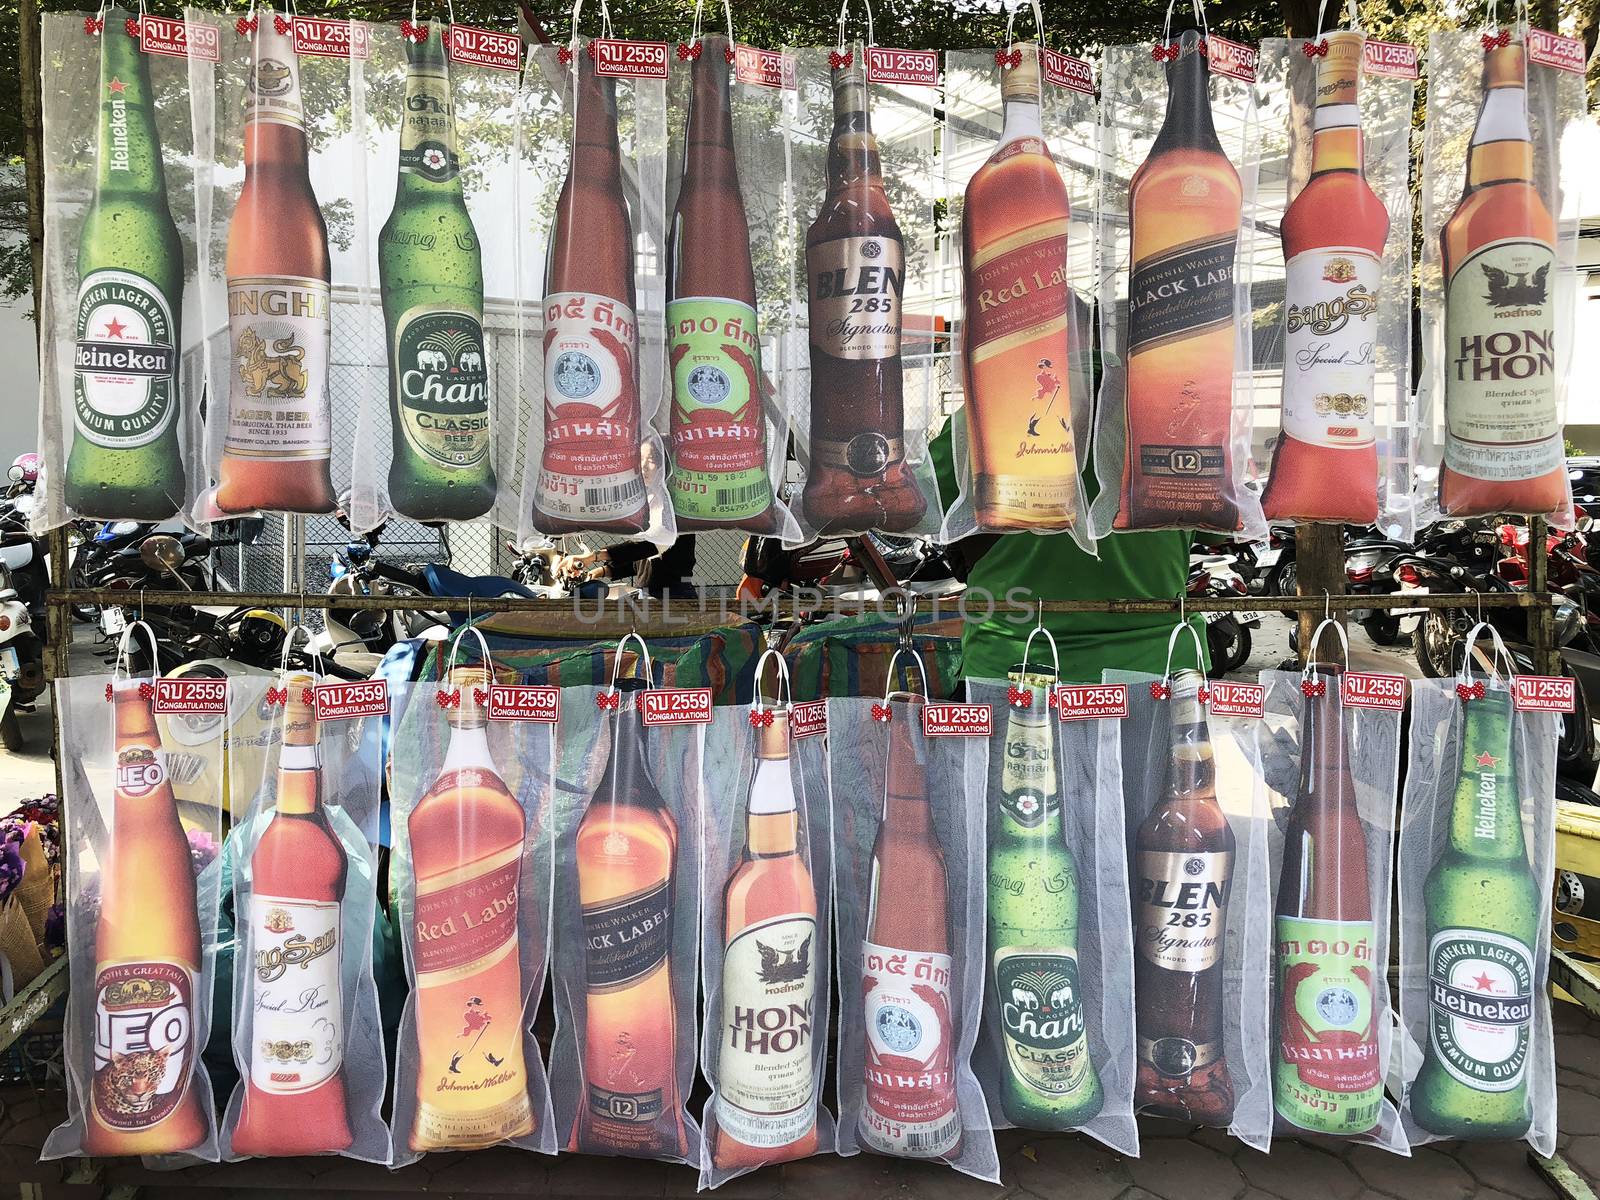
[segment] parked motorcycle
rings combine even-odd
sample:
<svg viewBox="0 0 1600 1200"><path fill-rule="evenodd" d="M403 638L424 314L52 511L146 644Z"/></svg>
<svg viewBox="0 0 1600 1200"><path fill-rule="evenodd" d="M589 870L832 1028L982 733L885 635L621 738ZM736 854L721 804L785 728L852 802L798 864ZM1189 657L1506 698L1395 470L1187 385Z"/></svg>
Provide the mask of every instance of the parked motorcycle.
<svg viewBox="0 0 1600 1200"><path fill-rule="evenodd" d="M1345 549L1346 591L1353 595L1388 596L1399 590L1393 567L1399 557L1414 550L1411 544L1373 534L1348 540ZM1373 642L1381 646L1397 646L1405 637L1402 627L1403 618L1393 610L1375 609L1351 610L1350 618L1360 624Z"/></svg>
<svg viewBox="0 0 1600 1200"><path fill-rule="evenodd" d="M1208 656L1210 660L1209 678L1220 678L1243 667L1249 658L1252 646L1252 630L1260 626L1260 617L1253 612L1232 612L1224 610L1206 610L1202 613L1206 626ZM1234 567L1235 555L1192 555L1185 594L1197 599L1220 599L1248 595L1248 586Z"/></svg>

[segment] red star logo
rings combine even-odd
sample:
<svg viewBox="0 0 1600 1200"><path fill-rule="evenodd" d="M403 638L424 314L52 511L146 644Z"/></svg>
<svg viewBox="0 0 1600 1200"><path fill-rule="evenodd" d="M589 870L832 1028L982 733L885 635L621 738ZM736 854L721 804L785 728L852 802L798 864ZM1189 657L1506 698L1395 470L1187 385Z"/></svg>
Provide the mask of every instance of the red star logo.
<svg viewBox="0 0 1600 1200"><path fill-rule="evenodd" d="M1481 767L1488 768L1492 768L1496 766L1499 760L1486 751L1476 756L1476 763Z"/></svg>
<svg viewBox="0 0 1600 1200"><path fill-rule="evenodd" d="M124 335L126 327L116 319L114 317L108 322L104 336L108 337L121 339Z"/></svg>
<svg viewBox="0 0 1600 1200"><path fill-rule="evenodd" d="M1472 980L1478 991L1493 993L1495 981L1484 972Z"/></svg>
<svg viewBox="0 0 1600 1200"><path fill-rule="evenodd" d="M109 91L113 93L121 94L125 92L126 84L119 79L115 78L108 84Z"/></svg>

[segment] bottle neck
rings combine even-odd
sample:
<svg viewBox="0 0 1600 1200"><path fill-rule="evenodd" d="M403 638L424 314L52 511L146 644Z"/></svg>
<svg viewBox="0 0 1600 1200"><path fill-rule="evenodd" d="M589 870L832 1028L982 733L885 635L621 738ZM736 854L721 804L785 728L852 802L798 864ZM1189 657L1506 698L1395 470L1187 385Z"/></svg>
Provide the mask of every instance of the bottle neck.
<svg viewBox="0 0 1600 1200"><path fill-rule="evenodd" d="M685 180L697 179L707 173L720 174L724 166L731 172L734 158L730 87L731 68L726 61L727 38L713 36L702 39L702 52L692 67L692 88L685 146Z"/></svg>
<svg viewBox="0 0 1600 1200"><path fill-rule="evenodd" d="M796 812L792 809L786 812L780 812L759 814L752 811L747 818L747 851L751 858L761 859L791 856L798 852L798 821Z"/></svg>
<svg viewBox="0 0 1600 1200"><path fill-rule="evenodd" d="M587 56L580 53L576 58L578 77L576 111L574 115L573 156L575 162L582 156L585 172L591 175L609 162L612 170L620 170L621 155L617 119L614 81L599 76Z"/></svg>
<svg viewBox="0 0 1600 1200"><path fill-rule="evenodd" d="M247 109L243 153L247 175L259 168L277 168L302 173L306 171L307 149L299 63L290 35L277 33L272 17L264 14L257 27L254 55L246 91Z"/></svg>
<svg viewBox="0 0 1600 1200"><path fill-rule="evenodd" d="M871 130L864 67L860 62L862 51L856 48L857 63L836 71L833 86L834 122L828 150L829 192L836 192L854 186L883 187L882 171L877 142Z"/></svg>
<svg viewBox="0 0 1600 1200"><path fill-rule="evenodd" d="M1026 138L1043 140L1041 108L1038 95L1019 95L1005 99L1003 125L999 145L1004 146Z"/></svg>
<svg viewBox="0 0 1600 1200"><path fill-rule="evenodd" d="M320 783L321 779L319 746L314 742L310 744L284 744L280 753L277 782L276 812L287 815L310 815L318 810L320 803Z"/></svg>
<svg viewBox="0 0 1600 1200"><path fill-rule="evenodd" d="M1464 703L1461 769L1451 813L1450 844L1454 851L1470 858L1526 862L1526 854L1515 770L1512 735L1514 719L1509 693L1489 690L1483 698Z"/></svg>
<svg viewBox="0 0 1600 1200"><path fill-rule="evenodd" d="M1358 111L1354 105L1329 105L1317 107L1314 122L1311 174L1312 178L1326 173L1341 171L1364 172L1364 149Z"/></svg>
<svg viewBox="0 0 1600 1200"><path fill-rule="evenodd" d="M1312 677L1324 686L1323 695L1306 698L1301 734L1300 793L1318 803L1332 801L1338 798L1339 789L1331 786L1332 781L1347 773L1345 729L1343 725L1342 672L1317 669Z"/></svg>
<svg viewBox="0 0 1600 1200"><path fill-rule="evenodd" d="M110 9L106 13L101 57L99 151L97 174L97 190L158 196L166 204L161 143L155 123L148 68L136 37L126 32L126 10Z"/></svg>
<svg viewBox="0 0 1600 1200"><path fill-rule="evenodd" d="M1470 189L1494 183L1532 180L1533 150L1528 120L1525 88L1518 82L1488 86L1485 92L1483 103L1468 153L1467 183Z"/></svg>
<svg viewBox="0 0 1600 1200"><path fill-rule="evenodd" d="M1186 32L1180 40L1180 56L1166 65L1168 99L1163 123L1150 151L1151 158L1169 149L1201 149L1222 152L1214 125L1208 89L1209 63Z"/></svg>
<svg viewBox="0 0 1600 1200"><path fill-rule="evenodd" d="M398 189L404 193L462 195L462 188L450 75L443 48L441 25L433 22L426 40L422 44L407 43L408 65L405 86L405 109L400 132Z"/></svg>
<svg viewBox="0 0 1600 1200"><path fill-rule="evenodd" d="M449 745L441 773L470 768L486 768L497 773L487 738L486 725L480 718L452 725Z"/></svg>

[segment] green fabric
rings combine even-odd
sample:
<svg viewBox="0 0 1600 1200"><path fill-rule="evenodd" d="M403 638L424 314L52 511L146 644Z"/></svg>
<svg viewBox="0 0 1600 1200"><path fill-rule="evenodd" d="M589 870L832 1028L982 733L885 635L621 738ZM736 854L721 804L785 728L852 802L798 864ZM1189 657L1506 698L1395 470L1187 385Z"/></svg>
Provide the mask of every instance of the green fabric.
<svg viewBox="0 0 1600 1200"><path fill-rule="evenodd" d="M1191 532L1181 530L1114 534L1098 541L1099 559L1087 554L1066 534L1043 536L1020 532L1001 536L974 566L967 582L969 592L993 595L996 613L982 620L987 605L968 605L969 618L963 630L963 672L966 677L1000 679L1021 659L1023 646L1036 621L1006 602L1006 592L1021 588L1031 600L1090 599L1175 598L1186 588ZM1099 682L1105 667L1162 674L1173 617L1162 614L1045 613L1044 627L1056 638L1064 681ZM951 504L958 493L950 433L956 414L929 446L942 496ZM1174 651L1173 668L1194 666L1193 640L1183 637ZM1205 630L1200 618L1190 618L1204 646ZM1049 652L1039 638L1034 645L1033 655ZM1093 495L1093 474L1086 472L1085 481Z"/></svg>
<svg viewBox="0 0 1600 1200"><path fill-rule="evenodd" d="M792 639L785 653L789 666L793 697L799 703L834 696L876 696L884 693L889 665L899 641L899 623L872 613L854 617L839 617L805 628ZM935 621L931 613L920 613L913 620L912 645L928 674L924 685L928 696L936 700L954 697L963 677L961 644L947 618ZM906 668L914 666L911 656L903 652L895 662L894 687L917 686Z"/></svg>

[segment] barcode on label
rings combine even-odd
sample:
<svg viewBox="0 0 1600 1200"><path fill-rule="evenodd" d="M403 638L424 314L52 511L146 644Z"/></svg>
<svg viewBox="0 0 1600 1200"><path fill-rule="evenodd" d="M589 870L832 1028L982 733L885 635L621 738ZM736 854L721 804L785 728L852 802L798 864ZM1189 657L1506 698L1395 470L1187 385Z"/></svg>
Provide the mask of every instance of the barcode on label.
<svg viewBox="0 0 1600 1200"><path fill-rule="evenodd" d="M620 484L596 488L583 488L582 501L584 507L589 508L615 505L638 498L643 495L644 487L642 478L634 477Z"/></svg>
<svg viewBox="0 0 1600 1200"><path fill-rule="evenodd" d="M908 1131L906 1135L906 1147L908 1151L917 1152L932 1149L936 1150L948 1147L958 1138L960 1130L960 1115L957 1111L945 1123L927 1132Z"/></svg>
<svg viewBox="0 0 1600 1200"><path fill-rule="evenodd" d="M765 480L735 488L719 488L714 491L714 503L719 506L744 504L765 496L768 484Z"/></svg>

